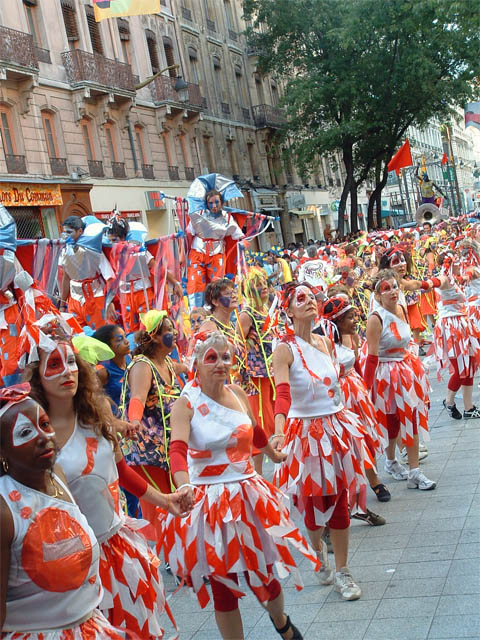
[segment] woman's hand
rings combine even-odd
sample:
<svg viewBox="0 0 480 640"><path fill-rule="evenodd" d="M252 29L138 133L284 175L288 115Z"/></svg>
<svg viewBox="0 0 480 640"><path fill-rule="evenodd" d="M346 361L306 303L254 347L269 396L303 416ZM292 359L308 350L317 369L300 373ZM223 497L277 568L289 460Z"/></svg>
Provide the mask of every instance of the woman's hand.
<svg viewBox="0 0 480 640"><path fill-rule="evenodd" d="M142 425L139 420L133 420L128 422L121 420L117 420L114 426L121 434L124 439L134 440L138 440L138 433Z"/></svg>
<svg viewBox="0 0 480 640"><path fill-rule="evenodd" d="M284 442L284 435L282 434L276 434L278 435L273 435L270 439L270 443L273 450L277 452L281 452Z"/></svg>
<svg viewBox="0 0 480 640"><path fill-rule="evenodd" d="M186 486L172 494L167 494L168 506L168 511L173 515L183 517L187 516L193 508L195 501L193 488Z"/></svg>
<svg viewBox="0 0 480 640"><path fill-rule="evenodd" d="M270 455L269 456L272 461L272 462L277 463L277 464L282 462L287 458L287 454L286 453L276 449L275 450L272 446L272 454ZM282 444L280 444L281 448Z"/></svg>

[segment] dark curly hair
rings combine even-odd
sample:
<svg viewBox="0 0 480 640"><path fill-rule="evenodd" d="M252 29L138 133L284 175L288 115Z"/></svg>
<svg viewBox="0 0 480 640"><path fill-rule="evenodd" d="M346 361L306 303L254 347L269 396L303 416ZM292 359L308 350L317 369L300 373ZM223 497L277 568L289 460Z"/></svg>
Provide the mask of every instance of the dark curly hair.
<svg viewBox="0 0 480 640"><path fill-rule="evenodd" d="M97 435L101 435L114 444L117 440L111 430L111 425L112 414L108 400L102 390L94 369L75 353L75 358L78 369L78 388L74 400L74 408L80 423L93 429ZM44 408L48 414L49 403L40 378L40 363L38 361L28 365L22 379L29 382L31 386L30 396Z"/></svg>
<svg viewBox="0 0 480 640"><path fill-rule="evenodd" d="M143 355L149 358L153 358L158 347L158 345L151 339L162 330L165 321L170 320L173 325L173 321L167 316L165 316L155 330L151 333L149 333L145 330L140 330L134 334L134 338L136 345L132 353L133 356Z"/></svg>

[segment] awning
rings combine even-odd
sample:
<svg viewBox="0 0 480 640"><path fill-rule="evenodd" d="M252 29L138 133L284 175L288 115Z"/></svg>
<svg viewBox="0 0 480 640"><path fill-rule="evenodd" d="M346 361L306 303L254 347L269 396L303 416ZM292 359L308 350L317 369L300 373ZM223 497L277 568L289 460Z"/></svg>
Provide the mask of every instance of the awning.
<svg viewBox="0 0 480 640"><path fill-rule="evenodd" d="M289 213L292 214L296 215L300 217L310 218L314 218L315 215L312 211L308 210L290 210Z"/></svg>

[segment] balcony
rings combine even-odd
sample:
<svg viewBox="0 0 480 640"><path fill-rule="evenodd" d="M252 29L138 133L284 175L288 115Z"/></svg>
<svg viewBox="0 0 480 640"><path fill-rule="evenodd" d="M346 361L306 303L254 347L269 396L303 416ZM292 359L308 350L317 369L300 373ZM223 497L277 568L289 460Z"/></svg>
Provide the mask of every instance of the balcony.
<svg viewBox="0 0 480 640"><path fill-rule="evenodd" d="M25 79L26 76L32 76L38 74L39 69L36 49L34 45L33 37L30 34L2 26L0 26L0 79L10 79L17 80Z"/></svg>
<svg viewBox="0 0 480 640"><path fill-rule="evenodd" d="M96 178L100 178L104 177L103 161L99 161L89 160L88 163L89 170L90 176Z"/></svg>
<svg viewBox="0 0 480 640"><path fill-rule="evenodd" d="M216 38L216 27L215 22L209 19L207 19L206 22L208 31L211 32Z"/></svg>
<svg viewBox="0 0 480 640"><path fill-rule="evenodd" d="M67 160L64 158L56 158L50 157L50 164L52 175L57 176L63 176L68 175Z"/></svg>
<svg viewBox="0 0 480 640"><path fill-rule="evenodd" d="M177 181L180 180L179 171L179 170L178 166L168 166L168 169L169 179L173 181Z"/></svg>
<svg viewBox="0 0 480 640"><path fill-rule="evenodd" d="M186 7L182 6L181 9L182 18L190 22L192 22L192 14L191 10Z"/></svg>
<svg viewBox="0 0 480 640"><path fill-rule="evenodd" d="M242 107L241 108L241 113L243 121L247 123L250 123L251 119L250 111L248 108Z"/></svg>
<svg viewBox="0 0 480 640"><path fill-rule="evenodd" d="M13 155L5 154L7 169L8 173L13 174L27 174L26 160L25 156L19 155Z"/></svg>
<svg viewBox="0 0 480 640"><path fill-rule="evenodd" d="M260 105L256 105L252 107L253 118L255 126L259 128L281 129L286 123L286 118L282 110L270 105L262 104Z"/></svg>
<svg viewBox="0 0 480 640"><path fill-rule="evenodd" d="M195 171L193 167L185 167L185 176L186 180L188 180L193 181L195 178Z"/></svg>
<svg viewBox="0 0 480 640"><path fill-rule="evenodd" d="M238 34L234 31L230 29L228 29L228 36L231 41L236 42L238 41Z"/></svg>
<svg viewBox="0 0 480 640"><path fill-rule="evenodd" d="M35 51L37 56L38 61L41 62L48 64L51 64L50 50L38 47L35 47Z"/></svg>
<svg viewBox="0 0 480 640"><path fill-rule="evenodd" d="M158 76L152 84L152 92L153 100L156 105L167 104L167 112L176 115L180 112L185 110L197 113L204 109L203 102L203 98L200 93L200 89L198 85L191 83L187 83L188 87L188 97L185 103L181 102L178 94L174 87L176 83L176 78L172 78L168 76Z"/></svg>
<svg viewBox="0 0 480 640"><path fill-rule="evenodd" d="M222 114L229 115L230 113L230 105L227 103L222 102L220 103L221 107L221 110Z"/></svg>
<svg viewBox="0 0 480 640"><path fill-rule="evenodd" d="M118 179L122 179L126 178L126 176L125 163L121 162L112 162L112 169L113 177Z"/></svg>
<svg viewBox="0 0 480 640"><path fill-rule="evenodd" d="M130 65L106 58L98 53L91 53L77 49L61 53L68 81L72 87L85 87L89 89L92 95L114 94L116 98L128 99L133 98L135 93L135 79Z"/></svg>
<svg viewBox="0 0 480 640"><path fill-rule="evenodd" d="M142 170L143 178L152 180L155 179L153 167L153 165L142 165Z"/></svg>

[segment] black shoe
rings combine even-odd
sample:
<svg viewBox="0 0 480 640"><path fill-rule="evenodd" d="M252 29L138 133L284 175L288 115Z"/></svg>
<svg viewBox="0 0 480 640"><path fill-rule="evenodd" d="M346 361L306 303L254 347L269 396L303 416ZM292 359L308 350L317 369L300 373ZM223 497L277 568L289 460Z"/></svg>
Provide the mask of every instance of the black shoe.
<svg viewBox="0 0 480 640"><path fill-rule="evenodd" d="M426 356L427 354L427 353L423 347L421 345L419 348L419 356Z"/></svg>
<svg viewBox="0 0 480 640"><path fill-rule="evenodd" d="M374 487L372 487L372 489L376 495L377 496L377 500L381 502L386 502L390 501L391 497L391 495L387 488L384 484L379 484Z"/></svg>
<svg viewBox="0 0 480 640"><path fill-rule="evenodd" d="M291 629L293 634L290 640L303 640L303 637L299 630L291 622L289 616L287 616L287 620L285 625L280 630L276 627L271 616L270 615L270 619L274 627L278 634L282 635L286 633Z"/></svg>
<svg viewBox="0 0 480 640"><path fill-rule="evenodd" d="M386 524L386 520L381 516L372 512L368 509L366 509L366 513L361 513L359 512L351 516L353 519L357 519L362 521L372 526L381 526Z"/></svg>
<svg viewBox="0 0 480 640"><path fill-rule="evenodd" d="M463 414L463 418L465 419L469 419L480 418L480 409L478 408L474 405L469 411L464 411Z"/></svg>
<svg viewBox="0 0 480 640"><path fill-rule="evenodd" d="M450 417L457 420L461 420L462 419L462 415L458 409L457 408L455 403L451 406L446 404L446 400L443 400L443 405L447 411Z"/></svg>

